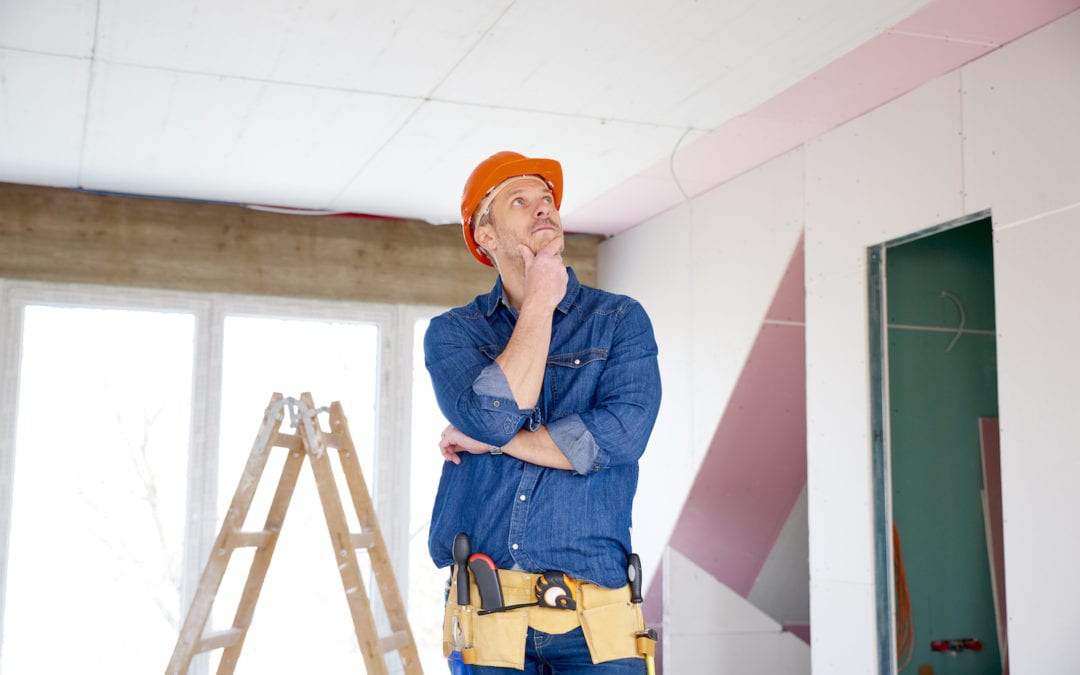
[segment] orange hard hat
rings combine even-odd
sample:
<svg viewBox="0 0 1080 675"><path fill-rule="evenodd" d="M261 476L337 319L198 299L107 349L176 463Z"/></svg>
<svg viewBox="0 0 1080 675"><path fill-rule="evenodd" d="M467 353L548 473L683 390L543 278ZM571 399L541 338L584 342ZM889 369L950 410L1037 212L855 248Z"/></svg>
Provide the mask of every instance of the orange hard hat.
<svg viewBox="0 0 1080 675"><path fill-rule="evenodd" d="M501 151L482 161L471 173L465 184L462 196L461 207L464 239L472 255L481 262L489 266L494 266L490 259L480 250L474 239L472 219L479 205L492 190L509 178L528 176L538 176L548 184L553 193L555 209L560 209L563 186L563 179L561 165L557 160L542 158L529 158L519 153L510 151Z"/></svg>

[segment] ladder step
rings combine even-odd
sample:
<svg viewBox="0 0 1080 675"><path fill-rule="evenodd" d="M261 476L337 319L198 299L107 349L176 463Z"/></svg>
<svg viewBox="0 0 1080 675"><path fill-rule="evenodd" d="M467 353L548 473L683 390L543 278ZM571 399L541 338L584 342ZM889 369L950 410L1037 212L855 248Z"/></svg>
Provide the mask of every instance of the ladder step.
<svg viewBox="0 0 1080 675"><path fill-rule="evenodd" d="M388 653L410 645L411 643L409 635L406 631L399 631L380 639L379 644L383 653Z"/></svg>
<svg viewBox="0 0 1080 675"><path fill-rule="evenodd" d="M293 434L287 434L279 432L275 432L271 445L274 447L281 447L296 451L303 450L303 441L299 435Z"/></svg>
<svg viewBox="0 0 1080 675"><path fill-rule="evenodd" d="M270 531L259 531L236 532L229 538L228 543L233 549L247 547L260 547L265 545L275 533Z"/></svg>
<svg viewBox="0 0 1080 675"><path fill-rule="evenodd" d="M237 643L243 634L242 630L234 627L226 630L218 631L204 635L195 651L200 653L231 646Z"/></svg>
<svg viewBox="0 0 1080 675"><path fill-rule="evenodd" d="M350 539L354 549L363 549L365 550L373 547L376 543L375 537L373 533L350 533Z"/></svg>

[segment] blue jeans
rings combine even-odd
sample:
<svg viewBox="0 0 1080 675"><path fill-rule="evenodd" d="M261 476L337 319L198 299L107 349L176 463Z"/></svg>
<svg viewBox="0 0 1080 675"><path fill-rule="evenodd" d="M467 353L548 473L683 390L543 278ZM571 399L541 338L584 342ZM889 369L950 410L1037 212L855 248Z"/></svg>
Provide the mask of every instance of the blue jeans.
<svg viewBox="0 0 1080 675"><path fill-rule="evenodd" d="M529 628L526 643L524 671L508 668L472 665L473 675L550 675L570 675L602 673L609 675L644 675L646 668L644 659L640 658L621 659L593 665L581 627L563 634L547 634Z"/></svg>

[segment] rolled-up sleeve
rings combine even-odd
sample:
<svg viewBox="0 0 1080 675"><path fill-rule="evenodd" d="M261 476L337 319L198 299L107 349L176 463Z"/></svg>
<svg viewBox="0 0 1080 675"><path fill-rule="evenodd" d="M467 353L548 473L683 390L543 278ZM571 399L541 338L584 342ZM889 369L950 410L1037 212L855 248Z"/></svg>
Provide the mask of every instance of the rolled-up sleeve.
<svg viewBox="0 0 1080 675"><path fill-rule="evenodd" d="M547 425L547 430L553 441L563 453L574 468L575 472L584 475L600 468L594 463L599 453L599 448L592 434L584 424L580 415L574 414L556 420Z"/></svg>
<svg viewBox="0 0 1080 675"><path fill-rule="evenodd" d="M620 314L606 362L596 388L595 404L590 410L564 418L549 426L549 431L579 473L595 472L611 466L637 462L644 451L658 413L661 397L661 383L657 357L657 348L650 319L639 303L631 302ZM553 427L565 423L566 430L552 431ZM560 444L565 435L567 445Z"/></svg>
<svg viewBox="0 0 1080 675"><path fill-rule="evenodd" d="M539 425L538 412L535 408L521 409L517 405L505 376L493 357L477 346L476 338L470 335L459 319L448 313L432 319L425 335L425 364L431 377L437 402L446 419L467 436L492 445L504 445L523 427L535 430Z"/></svg>

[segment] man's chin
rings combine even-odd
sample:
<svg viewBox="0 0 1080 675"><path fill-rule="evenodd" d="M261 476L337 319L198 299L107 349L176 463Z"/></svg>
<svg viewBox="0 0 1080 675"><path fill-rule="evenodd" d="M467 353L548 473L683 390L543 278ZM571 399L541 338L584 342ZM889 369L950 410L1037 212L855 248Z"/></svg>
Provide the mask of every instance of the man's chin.
<svg viewBox="0 0 1080 675"><path fill-rule="evenodd" d="M544 229L534 233L533 246L532 246L534 253L538 252L550 244L554 240L559 239L561 243L559 249L561 255L565 248L563 233L561 231Z"/></svg>

